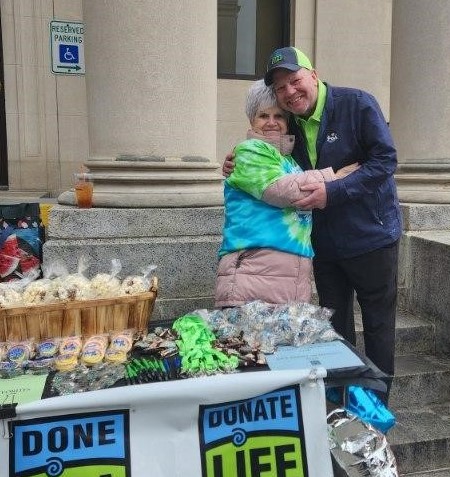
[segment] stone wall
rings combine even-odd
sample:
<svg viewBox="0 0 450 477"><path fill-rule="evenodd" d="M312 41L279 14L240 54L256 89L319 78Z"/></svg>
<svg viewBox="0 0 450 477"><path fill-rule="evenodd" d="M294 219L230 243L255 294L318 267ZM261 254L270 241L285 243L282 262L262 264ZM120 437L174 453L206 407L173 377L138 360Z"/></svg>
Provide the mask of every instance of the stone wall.
<svg viewBox="0 0 450 477"><path fill-rule="evenodd" d="M403 206L405 232L402 238L400 258L400 285L404 290L404 297L405 305L411 310L425 318L432 320L436 327L436 353L441 354L450 354L450 205L435 205L407 204Z"/></svg>
<svg viewBox="0 0 450 477"><path fill-rule="evenodd" d="M121 276L132 274L140 274L144 268L155 263L157 267L156 273L159 280L159 291L153 319L172 320L197 308L212 308L218 250L222 236L223 207L217 207L146 209L105 208L79 209L72 207L57 205L51 209L47 241L44 245L44 260L46 264L56 260L63 260L67 265L70 272L76 272L79 259L83 254L89 261L88 275L92 277L99 272L107 272L111 266L111 259L116 258L120 259L123 266Z"/></svg>

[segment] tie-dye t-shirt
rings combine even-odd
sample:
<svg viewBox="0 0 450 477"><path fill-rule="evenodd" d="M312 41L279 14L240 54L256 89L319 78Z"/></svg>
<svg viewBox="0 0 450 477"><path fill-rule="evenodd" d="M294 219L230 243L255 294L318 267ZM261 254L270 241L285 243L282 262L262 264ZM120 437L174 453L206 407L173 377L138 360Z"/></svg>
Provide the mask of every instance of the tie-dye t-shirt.
<svg viewBox="0 0 450 477"><path fill-rule="evenodd" d="M219 257L232 252L252 248L269 248L310 258L314 256L310 238L312 225L312 214L308 211L303 211L293 208L279 208L266 203L261 199L266 188L287 174L303 172L291 156L282 156L274 146L257 139L249 139L239 144L235 149L235 166L233 172L225 181L225 220L223 232L223 240L219 253Z"/></svg>

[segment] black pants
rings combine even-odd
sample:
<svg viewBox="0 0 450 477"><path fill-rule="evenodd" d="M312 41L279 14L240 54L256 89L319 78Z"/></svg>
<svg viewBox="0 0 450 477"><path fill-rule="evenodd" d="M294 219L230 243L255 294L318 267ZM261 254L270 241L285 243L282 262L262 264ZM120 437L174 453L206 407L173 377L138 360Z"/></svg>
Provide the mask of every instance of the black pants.
<svg viewBox="0 0 450 477"><path fill-rule="evenodd" d="M336 310L331 320L336 331L354 345L356 340L354 324L353 305L354 291L361 309L364 333L365 353L370 360L381 370L390 376L394 375L395 323L397 292L398 260L398 241L391 245L353 258L330 261L314 258L314 276L321 306Z"/></svg>

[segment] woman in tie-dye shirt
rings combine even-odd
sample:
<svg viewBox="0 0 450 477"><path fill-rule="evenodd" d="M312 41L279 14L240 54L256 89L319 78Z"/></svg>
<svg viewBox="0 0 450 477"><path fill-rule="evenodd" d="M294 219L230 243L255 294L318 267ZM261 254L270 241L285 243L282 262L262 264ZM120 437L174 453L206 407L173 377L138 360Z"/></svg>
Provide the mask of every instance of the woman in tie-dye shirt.
<svg viewBox="0 0 450 477"><path fill-rule="evenodd" d="M357 165L348 166L335 174L331 168L317 170L303 171L290 155L294 144L294 137L287 135L287 113L278 107L272 89L261 80L252 84L247 97L246 112L252 128L247 132L247 140L236 146L233 172L225 181L225 219L216 284L215 307L237 306L256 299L270 303L309 302L311 297L311 260L314 255L310 238L312 223L311 212L296 209L296 202L306 194L301 191L301 186L309 182L327 181L342 177L356 169Z"/></svg>

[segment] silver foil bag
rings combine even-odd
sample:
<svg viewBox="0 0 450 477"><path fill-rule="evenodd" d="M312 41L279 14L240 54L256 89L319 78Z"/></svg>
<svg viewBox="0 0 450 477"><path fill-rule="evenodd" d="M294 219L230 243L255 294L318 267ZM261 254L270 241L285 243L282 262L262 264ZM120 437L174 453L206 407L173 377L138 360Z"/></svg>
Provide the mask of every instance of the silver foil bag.
<svg viewBox="0 0 450 477"><path fill-rule="evenodd" d="M395 457L384 434L343 409L337 409L328 414L328 430L330 449L332 456L335 477L399 477Z"/></svg>

